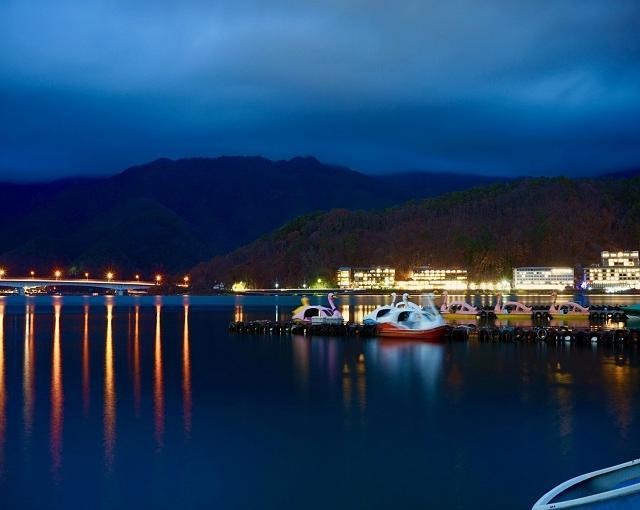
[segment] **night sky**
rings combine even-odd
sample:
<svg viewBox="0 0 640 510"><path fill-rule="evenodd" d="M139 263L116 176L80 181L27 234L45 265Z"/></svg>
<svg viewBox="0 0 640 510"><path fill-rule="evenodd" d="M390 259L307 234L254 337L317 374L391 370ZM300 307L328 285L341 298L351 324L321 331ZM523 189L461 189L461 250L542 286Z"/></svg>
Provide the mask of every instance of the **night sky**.
<svg viewBox="0 0 640 510"><path fill-rule="evenodd" d="M492 174L583 175L640 167L640 2L636 0L502 0L294 0L1 0L0 9L0 179L24 180L110 173L160 157L215 156L226 154L258 154L273 158L313 155L327 162L344 164L366 172L418 169Z"/></svg>

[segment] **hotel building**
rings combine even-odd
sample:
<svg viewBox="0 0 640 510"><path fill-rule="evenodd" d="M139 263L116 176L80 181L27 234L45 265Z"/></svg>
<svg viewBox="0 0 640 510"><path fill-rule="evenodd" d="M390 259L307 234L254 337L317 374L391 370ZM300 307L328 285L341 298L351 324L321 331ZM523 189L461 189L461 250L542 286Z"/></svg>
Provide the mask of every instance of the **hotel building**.
<svg viewBox="0 0 640 510"><path fill-rule="evenodd" d="M338 288L343 289L351 289L351 267L340 267L337 271L337 282Z"/></svg>
<svg viewBox="0 0 640 510"><path fill-rule="evenodd" d="M595 265L584 269L584 279L589 289L617 290L640 289L640 255L639 251L623 251L615 252L603 251L601 254L601 265Z"/></svg>
<svg viewBox="0 0 640 510"><path fill-rule="evenodd" d="M513 269L513 288L516 290L563 290L567 287L574 287L574 268L564 267L521 267Z"/></svg>
<svg viewBox="0 0 640 510"><path fill-rule="evenodd" d="M467 270L456 268L433 268L429 266L422 266L414 268L409 280L397 282L397 288L405 290L426 290L430 289L449 290L459 290L463 291L467 289Z"/></svg>
<svg viewBox="0 0 640 510"><path fill-rule="evenodd" d="M395 269L388 266L373 266L371 267L361 268L339 267L337 276L338 287L342 289L361 289L365 290L388 289L395 288L396 284L395 275Z"/></svg>

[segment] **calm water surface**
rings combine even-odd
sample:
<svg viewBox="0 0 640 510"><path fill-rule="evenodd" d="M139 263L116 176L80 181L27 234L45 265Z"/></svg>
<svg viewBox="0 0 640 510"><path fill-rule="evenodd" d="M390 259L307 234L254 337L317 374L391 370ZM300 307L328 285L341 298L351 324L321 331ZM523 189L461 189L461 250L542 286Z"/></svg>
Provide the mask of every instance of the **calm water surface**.
<svg viewBox="0 0 640 510"><path fill-rule="evenodd" d="M0 508L349 508L454 508L526 509L547 489L575 474L640 457L640 364L636 348L460 343L435 344L331 338L232 336L226 332L229 320L286 317L299 300L295 297L211 298L18 298L0 298ZM342 303L354 320L384 297L350 297Z"/></svg>

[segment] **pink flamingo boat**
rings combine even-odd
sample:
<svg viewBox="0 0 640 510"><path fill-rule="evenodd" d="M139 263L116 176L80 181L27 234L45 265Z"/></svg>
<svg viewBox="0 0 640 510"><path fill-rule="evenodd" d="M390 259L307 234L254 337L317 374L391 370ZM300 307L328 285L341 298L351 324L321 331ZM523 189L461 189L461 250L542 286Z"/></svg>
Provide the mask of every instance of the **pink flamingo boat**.
<svg viewBox="0 0 640 510"><path fill-rule="evenodd" d="M590 310L577 303L568 301L557 303L557 292L552 292L552 302L549 308L548 312L552 317L557 319L564 318L574 318L572 319L584 318L588 319L590 314Z"/></svg>
<svg viewBox="0 0 640 510"><path fill-rule="evenodd" d="M443 301L440 307L440 312L443 317L448 318L454 318L460 316L475 317L481 312L478 308L464 301L449 301L449 296L447 291L444 291L442 295Z"/></svg>
<svg viewBox="0 0 640 510"><path fill-rule="evenodd" d="M313 322L326 320L327 321L338 321L342 322L343 318L341 313L337 308L334 302L335 294L330 293L326 296L330 307L326 307L321 305L310 305L308 297L303 297L301 301L301 305L293 311L292 320L296 321Z"/></svg>
<svg viewBox="0 0 640 510"><path fill-rule="evenodd" d="M496 304L494 308L494 313L497 318L507 318L515 316L524 316L531 317L533 312L533 308L517 301L503 301L503 297L501 293L496 294Z"/></svg>

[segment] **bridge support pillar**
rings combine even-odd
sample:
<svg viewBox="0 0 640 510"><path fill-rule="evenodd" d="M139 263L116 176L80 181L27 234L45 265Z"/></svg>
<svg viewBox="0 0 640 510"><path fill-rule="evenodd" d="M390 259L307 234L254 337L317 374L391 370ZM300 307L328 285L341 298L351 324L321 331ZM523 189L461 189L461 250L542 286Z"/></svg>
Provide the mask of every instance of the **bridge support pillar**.
<svg viewBox="0 0 640 510"><path fill-rule="evenodd" d="M22 296L26 295L25 294L25 287L18 287L17 290L18 290L18 294Z"/></svg>
<svg viewBox="0 0 640 510"><path fill-rule="evenodd" d="M125 290L121 289L117 289L119 290L116 290L116 295L119 296L124 296L125 294Z"/></svg>

